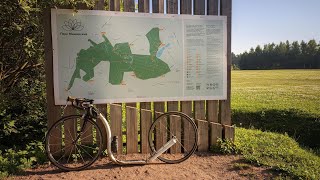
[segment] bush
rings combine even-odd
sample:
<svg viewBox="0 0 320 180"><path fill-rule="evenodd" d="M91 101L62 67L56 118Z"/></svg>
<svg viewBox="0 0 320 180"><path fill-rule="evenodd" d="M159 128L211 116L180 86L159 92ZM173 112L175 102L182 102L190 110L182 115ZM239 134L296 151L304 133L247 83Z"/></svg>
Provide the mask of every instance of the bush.
<svg viewBox="0 0 320 180"><path fill-rule="evenodd" d="M29 144L28 144L25 150L20 150L8 149L3 152L0 149L0 179L6 177L11 174L16 174L20 172L25 168L29 168L37 164L41 164L47 161L43 144L40 142L34 142Z"/></svg>

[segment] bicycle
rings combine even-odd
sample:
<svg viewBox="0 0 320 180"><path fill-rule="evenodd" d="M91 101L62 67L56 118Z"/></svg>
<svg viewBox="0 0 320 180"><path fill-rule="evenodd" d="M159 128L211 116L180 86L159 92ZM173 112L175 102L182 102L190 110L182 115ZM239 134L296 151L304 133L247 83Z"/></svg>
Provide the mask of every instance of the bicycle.
<svg viewBox="0 0 320 180"><path fill-rule="evenodd" d="M62 117L50 127L46 135L45 146L47 155L50 161L57 167L63 170L70 171L76 171L84 169L93 164L102 153L104 141L107 142L106 148L108 156L112 162L120 165L137 164L149 164L157 158L166 163L179 163L186 160L193 154L197 147L197 128L193 120L187 115L181 112L174 111L163 113L157 117L150 127L148 137L148 141L151 152L149 157L145 160L122 160L116 159L113 153L117 151L117 137L112 135L108 122L102 113L96 108L93 105L94 100L90 99L68 97L65 109L71 101L72 106L83 111L83 115L71 115ZM106 132L106 139L102 137L102 130L97 124L98 119L102 121ZM68 127L68 124L74 124ZM89 131L94 133L88 133Z"/></svg>

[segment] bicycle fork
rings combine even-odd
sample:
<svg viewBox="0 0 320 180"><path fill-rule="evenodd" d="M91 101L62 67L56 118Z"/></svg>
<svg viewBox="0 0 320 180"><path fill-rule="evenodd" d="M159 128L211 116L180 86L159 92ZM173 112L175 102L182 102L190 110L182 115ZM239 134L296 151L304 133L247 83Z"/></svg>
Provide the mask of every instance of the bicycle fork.
<svg viewBox="0 0 320 180"><path fill-rule="evenodd" d="M177 143L177 139L175 136L158 150L158 151L154 153L146 160L132 160L122 161L115 158L112 152L111 148L112 136L110 127L107 121L103 115L100 112L98 116L101 121L102 121L104 126L105 126L107 138L107 151L110 158L114 163L122 165L137 164L144 165L142 164L147 164L158 158L159 156L171 147L176 143Z"/></svg>

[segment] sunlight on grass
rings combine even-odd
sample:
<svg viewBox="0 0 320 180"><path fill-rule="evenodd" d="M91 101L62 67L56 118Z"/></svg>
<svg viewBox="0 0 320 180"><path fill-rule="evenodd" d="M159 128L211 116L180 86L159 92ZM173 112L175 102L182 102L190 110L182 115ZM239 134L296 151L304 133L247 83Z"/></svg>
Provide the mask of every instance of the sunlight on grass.
<svg viewBox="0 0 320 180"><path fill-rule="evenodd" d="M251 71L232 71L232 94L231 101L232 109L252 112L260 110L276 109L280 110L297 109L320 118L320 70L253 70Z"/></svg>

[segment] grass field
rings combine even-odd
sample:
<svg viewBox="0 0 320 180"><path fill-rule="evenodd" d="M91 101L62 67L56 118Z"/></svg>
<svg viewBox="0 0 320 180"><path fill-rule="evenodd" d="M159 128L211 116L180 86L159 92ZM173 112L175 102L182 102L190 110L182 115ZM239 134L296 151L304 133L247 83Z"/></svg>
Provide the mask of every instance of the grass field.
<svg viewBox="0 0 320 180"><path fill-rule="evenodd" d="M298 141L302 145L317 149L320 149L320 70L253 70L249 71L232 71L232 93L231 97L232 115L232 120L236 125L248 128L253 127L258 129L271 131L275 132L286 133Z"/></svg>
<svg viewBox="0 0 320 180"><path fill-rule="evenodd" d="M297 109L309 114L319 117L320 115L320 70L254 70L249 71L232 71L232 109L253 112L260 110L264 110L275 109L280 110Z"/></svg>

